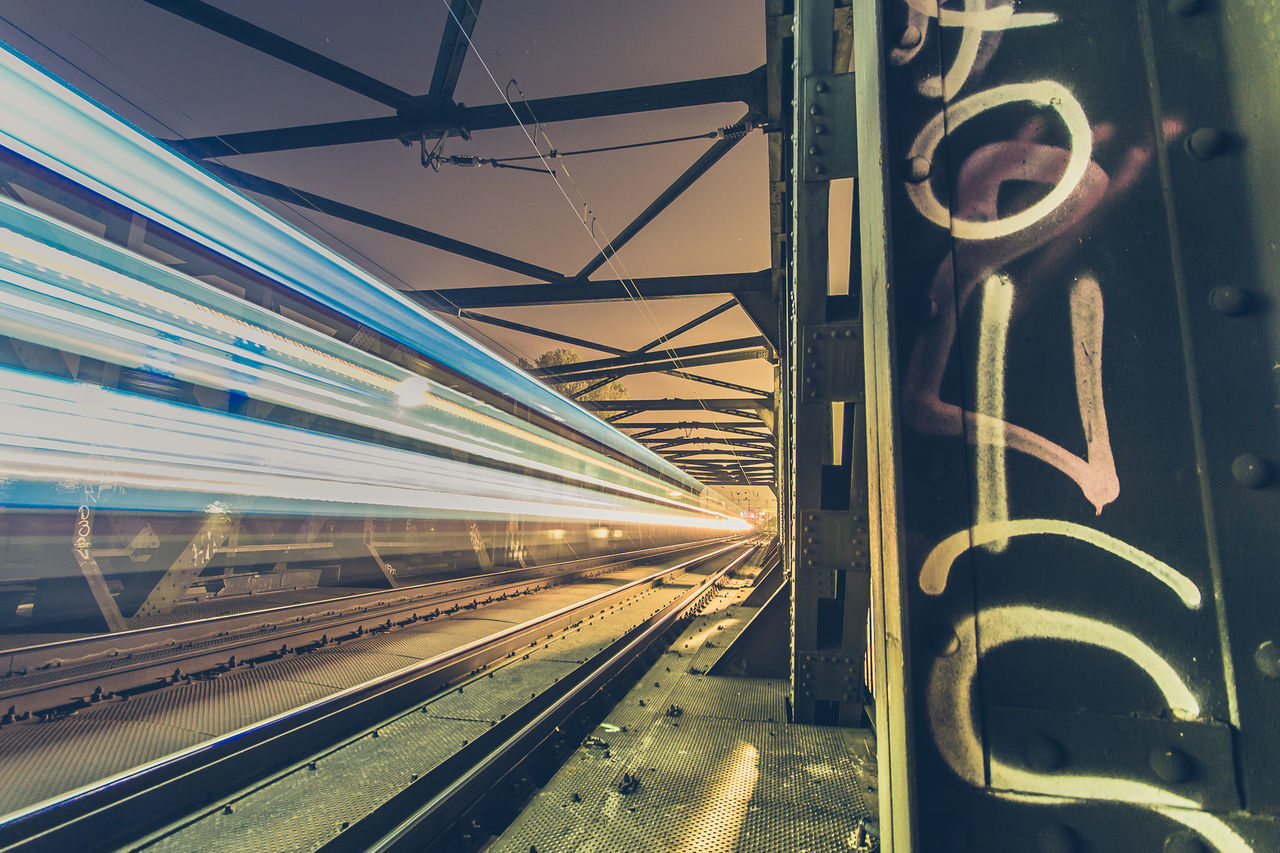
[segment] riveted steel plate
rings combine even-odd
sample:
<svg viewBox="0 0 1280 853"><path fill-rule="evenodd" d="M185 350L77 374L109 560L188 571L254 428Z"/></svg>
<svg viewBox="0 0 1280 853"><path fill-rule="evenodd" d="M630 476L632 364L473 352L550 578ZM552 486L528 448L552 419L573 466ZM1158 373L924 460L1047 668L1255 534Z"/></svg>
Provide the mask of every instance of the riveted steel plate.
<svg viewBox="0 0 1280 853"><path fill-rule="evenodd" d="M800 378L803 402L863 401L864 397L863 350L860 323L837 323L806 326L801 333L801 351Z"/></svg>

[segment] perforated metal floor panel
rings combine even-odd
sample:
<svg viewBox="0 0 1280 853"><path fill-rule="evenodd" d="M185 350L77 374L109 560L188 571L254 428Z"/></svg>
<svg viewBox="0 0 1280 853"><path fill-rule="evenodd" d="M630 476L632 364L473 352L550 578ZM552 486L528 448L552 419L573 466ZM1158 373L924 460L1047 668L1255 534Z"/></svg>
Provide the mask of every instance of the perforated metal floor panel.
<svg viewBox="0 0 1280 853"><path fill-rule="evenodd" d="M494 841L487 853L641 853L648 851L823 853L855 850L859 822L870 815L859 782L858 757L868 754L869 731L786 723L786 681L701 675L743 625L745 613L733 605L746 591L729 589L720 593L593 734L600 742L582 746L500 838Z"/></svg>

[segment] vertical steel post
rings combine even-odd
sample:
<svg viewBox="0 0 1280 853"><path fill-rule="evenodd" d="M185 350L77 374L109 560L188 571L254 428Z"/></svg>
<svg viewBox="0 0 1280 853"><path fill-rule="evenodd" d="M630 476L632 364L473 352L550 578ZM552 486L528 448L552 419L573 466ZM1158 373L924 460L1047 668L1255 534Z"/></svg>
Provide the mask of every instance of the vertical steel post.
<svg viewBox="0 0 1280 853"><path fill-rule="evenodd" d="M786 509L785 556L792 591L792 713L797 722L855 725L862 720L866 697L863 678L870 587L864 443L861 436L865 422L862 329L855 300L843 295L829 295L829 229L832 181L856 176L857 156L853 75L847 72L851 19L846 8L838 15L834 0L801 0L796 4L793 27L794 60L790 198L790 269L785 296L783 404ZM836 57L844 56L845 68L835 69ZM847 224L837 238L850 240Z"/></svg>

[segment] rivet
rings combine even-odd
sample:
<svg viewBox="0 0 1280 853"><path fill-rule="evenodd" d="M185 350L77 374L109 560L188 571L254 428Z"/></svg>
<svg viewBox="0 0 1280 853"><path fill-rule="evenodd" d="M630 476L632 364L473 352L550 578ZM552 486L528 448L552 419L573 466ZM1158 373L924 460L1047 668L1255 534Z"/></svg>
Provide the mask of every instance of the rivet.
<svg viewBox="0 0 1280 853"><path fill-rule="evenodd" d="M1197 14L1202 8L1202 0L1169 0L1168 8L1171 13L1180 16L1191 16Z"/></svg>
<svg viewBox="0 0 1280 853"><path fill-rule="evenodd" d="M1060 769L1066 764L1067 757L1066 750L1056 739L1042 734L1035 734L1029 738L1024 745L1023 754L1027 765L1032 769L1042 773L1050 773Z"/></svg>
<svg viewBox="0 0 1280 853"><path fill-rule="evenodd" d="M958 651L960 647L960 641L952 626L944 623L939 623L933 627L930 633L930 646L934 654L939 657L947 657Z"/></svg>
<svg viewBox="0 0 1280 853"><path fill-rule="evenodd" d="M918 184L924 182L929 176L931 169L931 161L922 156L913 156L907 160L907 180L911 183Z"/></svg>
<svg viewBox="0 0 1280 853"><path fill-rule="evenodd" d="M931 297L927 297L921 304L921 317L924 322L931 322L939 317L940 311L940 307L937 301Z"/></svg>
<svg viewBox="0 0 1280 853"><path fill-rule="evenodd" d="M1260 644L1254 655L1254 663L1263 675L1270 678L1280 678L1280 644L1273 640L1267 640Z"/></svg>
<svg viewBox="0 0 1280 853"><path fill-rule="evenodd" d="M809 108L809 115L814 116L822 115L823 112L820 106L816 104L812 104Z"/></svg>
<svg viewBox="0 0 1280 853"><path fill-rule="evenodd" d="M1193 776L1194 766L1192 760L1186 753L1179 749L1170 747L1156 747L1149 755L1149 765L1158 778L1166 782L1175 784L1185 782Z"/></svg>
<svg viewBox="0 0 1280 853"><path fill-rule="evenodd" d="M828 88L826 83L822 81L818 81L815 85L815 90L818 94L822 94L827 92Z"/></svg>
<svg viewBox="0 0 1280 853"><path fill-rule="evenodd" d="M813 128L813 133L818 136L826 135L827 131L827 127L823 124L818 123Z"/></svg>
<svg viewBox="0 0 1280 853"><path fill-rule="evenodd" d="M814 165L812 171L818 175L822 175L826 173L826 169L823 164L819 163Z"/></svg>
<svg viewBox="0 0 1280 853"><path fill-rule="evenodd" d="M815 144L811 144L808 148L808 154L816 156L821 153L821 149Z"/></svg>
<svg viewBox="0 0 1280 853"><path fill-rule="evenodd" d="M1042 853L1074 853L1078 849L1077 836L1071 828L1062 823L1052 822L1043 826L1037 834L1038 848Z"/></svg>
<svg viewBox="0 0 1280 853"><path fill-rule="evenodd" d="M913 48L919 45L923 38L923 33L919 27L909 25L904 30L899 40L899 46L908 49Z"/></svg>
<svg viewBox="0 0 1280 853"><path fill-rule="evenodd" d="M1165 840L1163 847L1163 853L1209 853L1208 849L1196 835L1189 831L1181 831L1169 835Z"/></svg>
<svg viewBox="0 0 1280 853"><path fill-rule="evenodd" d="M1221 313L1232 316L1241 314L1248 308L1250 297L1249 292L1243 288L1233 285L1225 285L1212 288L1209 294L1209 305L1215 310Z"/></svg>
<svg viewBox="0 0 1280 853"><path fill-rule="evenodd" d="M1223 130L1211 127L1202 127L1192 132L1187 138L1185 145L1188 152L1191 156L1199 160L1209 160L1226 153L1230 142L1230 136Z"/></svg>
<svg viewBox="0 0 1280 853"><path fill-rule="evenodd" d="M1232 464L1232 475L1237 482L1249 488L1262 488L1270 482L1273 473L1271 462L1253 453L1245 453L1237 456Z"/></svg>

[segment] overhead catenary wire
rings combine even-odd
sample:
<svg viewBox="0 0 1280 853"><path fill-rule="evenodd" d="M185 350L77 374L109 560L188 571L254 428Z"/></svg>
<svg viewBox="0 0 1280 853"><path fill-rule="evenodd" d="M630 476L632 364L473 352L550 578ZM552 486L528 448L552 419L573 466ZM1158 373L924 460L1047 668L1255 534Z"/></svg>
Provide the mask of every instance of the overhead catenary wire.
<svg viewBox="0 0 1280 853"><path fill-rule="evenodd" d="M514 84L526 110L533 119L536 131L541 136L549 150L556 150L554 146L519 85L512 77L505 88L500 85L489 65L477 48L470 34L458 18L448 0L441 0L448 14L467 41L468 48L475 56L503 100L534 152L529 158L539 160L568 204L577 212L578 206L571 198L549 163L547 154L542 151L512 103L508 93L510 86ZM652 327L659 332L660 339L666 339L665 334L625 267L617 257L617 249L607 235L603 246L596 236L597 220L585 195L574 179L566 163L561 166L582 205L581 223L628 295L629 299L648 320ZM751 482L740 460L735 456L733 460L745 484ZM666 353L680 366L680 359L667 344L658 348ZM709 415L711 410L699 400L702 411ZM473 16L477 12L468 1ZM610 249L606 253L605 244Z"/></svg>
<svg viewBox="0 0 1280 853"><path fill-rule="evenodd" d="M767 132L769 126L759 126L748 120L703 133L565 151L552 148L544 153L504 157L486 157L474 155L443 155L439 143L432 152L426 154L424 142L423 165L434 169L438 165L468 166L473 167L488 166L546 173L547 169L535 169L508 165L518 162L542 159L557 159L567 157L621 151L708 139L740 138L758 127Z"/></svg>

